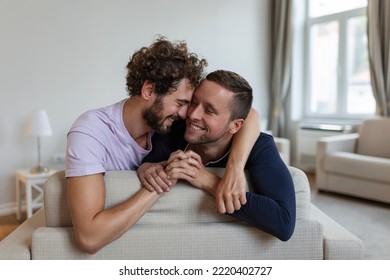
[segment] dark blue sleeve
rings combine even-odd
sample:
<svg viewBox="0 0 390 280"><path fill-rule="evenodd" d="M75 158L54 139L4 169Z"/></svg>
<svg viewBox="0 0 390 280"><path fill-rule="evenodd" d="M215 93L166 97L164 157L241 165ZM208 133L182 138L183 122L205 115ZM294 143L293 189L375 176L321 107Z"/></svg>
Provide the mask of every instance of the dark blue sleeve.
<svg viewBox="0 0 390 280"><path fill-rule="evenodd" d="M252 190L246 194L247 199L247 203L231 215L252 225L274 236L283 241L287 241L292 236L295 227L296 213L295 191L291 175L287 167L280 156L275 143L273 137L267 134L261 133L251 152L247 162L246 168L249 173L249 178Z"/></svg>
<svg viewBox="0 0 390 280"><path fill-rule="evenodd" d="M295 227L296 213L295 191L291 175L287 167L280 156L272 136L266 134L262 134L256 143L251 153L246 166L249 173L249 178L253 192L247 193L247 203L239 210L232 215L251 224L262 230L271 234L283 241L287 241L292 235Z"/></svg>

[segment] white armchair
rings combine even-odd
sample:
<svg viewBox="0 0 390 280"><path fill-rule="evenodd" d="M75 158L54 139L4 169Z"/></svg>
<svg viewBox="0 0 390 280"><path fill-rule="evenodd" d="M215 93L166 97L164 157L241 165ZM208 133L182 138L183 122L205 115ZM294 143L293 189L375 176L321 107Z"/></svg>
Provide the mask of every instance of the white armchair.
<svg viewBox="0 0 390 280"><path fill-rule="evenodd" d="M317 141L316 170L316 183L319 190L324 190L387 203L390 203L390 119L371 119L365 121L361 127L359 133L331 136L322 138Z"/></svg>

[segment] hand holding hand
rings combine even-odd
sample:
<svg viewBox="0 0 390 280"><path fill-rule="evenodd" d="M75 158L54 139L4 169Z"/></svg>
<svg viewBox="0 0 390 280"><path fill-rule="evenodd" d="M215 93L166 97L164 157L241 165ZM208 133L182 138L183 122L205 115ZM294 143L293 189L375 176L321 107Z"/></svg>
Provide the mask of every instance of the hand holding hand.
<svg viewBox="0 0 390 280"><path fill-rule="evenodd" d="M192 151L183 152L179 151L172 154L165 169L169 179L176 180L181 179L185 180L195 187L206 191L213 195L216 187L220 179L214 174L206 170L206 169L201 162L201 159L199 155Z"/></svg>
<svg viewBox="0 0 390 280"><path fill-rule="evenodd" d="M179 150L172 153L169 158L166 165L170 165L172 162L182 160L187 160L188 163L196 167L198 167L203 166L201 157L196 153L190 150L185 152L183 151Z"/></svg>
<svg viewBox="0 0 390 280"><path fill-rule="evenodd" d="M155 191L160 194L164 192L168 192L176 183L177 180L169 180L166 173L164 169L165 165L165 161L160 163L145 163L141 165L137 171L138 176L142 184L145 188L151 192Z"/></svg>
<svg viewBox="0 0 390 280"><path fill-rule="evenodd" d="M203 166L199 155L192 151L182 152L184 151L177 151L172 153L170 157L167 162L167 166L165 167L165 171L169 179L174 180L182 179L187 181L193 185L199 188L199 185L194 185L195 181L199 176L200 171Z"/></svg>

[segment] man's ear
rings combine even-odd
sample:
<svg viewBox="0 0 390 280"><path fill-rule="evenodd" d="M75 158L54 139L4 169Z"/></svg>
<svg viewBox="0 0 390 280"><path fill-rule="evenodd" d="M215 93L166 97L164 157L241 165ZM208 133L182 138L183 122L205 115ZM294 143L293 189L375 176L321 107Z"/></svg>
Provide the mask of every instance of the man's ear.
<svg viewBox="0 0 390 280"><path fill-rule="evenodd" d="M231 120L229 131L228 129L229 133L234 134L238 132L243 125L244 123L244 119L236 119L232 121Z"/></svg>
<svg viewBox="0 0 390 280"><path fill-rule="evenodd" d="M154 83L148 80L146 80L143 84L141 90L141 96L146 100L153 100L155 96L154 97L155 90L154 92L155 87Z"/></svg>

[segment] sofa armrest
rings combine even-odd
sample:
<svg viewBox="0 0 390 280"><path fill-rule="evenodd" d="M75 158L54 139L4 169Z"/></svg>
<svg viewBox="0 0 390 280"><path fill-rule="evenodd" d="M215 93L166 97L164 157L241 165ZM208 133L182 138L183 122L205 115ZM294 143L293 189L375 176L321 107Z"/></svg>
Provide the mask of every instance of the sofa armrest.
<svg viewBox="0 0 390 280"><path fill-rule="evenodd" d="M27 260L31 259L31 240L32 234L36 229L40 227L45 226L45 217L44 210L40 209L32 216L16 229L13 232L0 242L0 259L7 260Z"/></svg>
<svg viewBox="0 0 390 280"><path fill-rule="evenodd" d="M323 227L323 243L324 259L342 260L343 259L355 260L362 259L364 254L364 249L363 242L357 237L350 232L328 216L323 212L311 203L310 219L319 221Z"/></svg>
<svg viewBox="0 0 390 280"><path fill-rule="evenodd" d="M357 142L359 137L359 133L349 133L351 134L346 134L323 137L318 140L317 139L316 162L316 186L326 186L326 175L324 171L324 167L323 163L324 157L328 154L332 152L338 151L354 153L356 150Z"/></svg>

